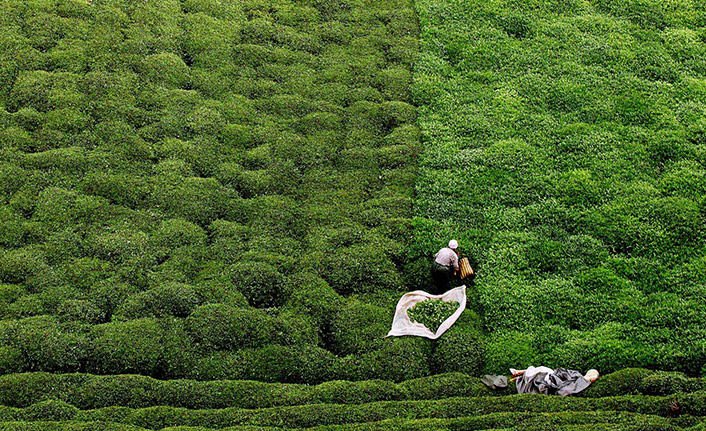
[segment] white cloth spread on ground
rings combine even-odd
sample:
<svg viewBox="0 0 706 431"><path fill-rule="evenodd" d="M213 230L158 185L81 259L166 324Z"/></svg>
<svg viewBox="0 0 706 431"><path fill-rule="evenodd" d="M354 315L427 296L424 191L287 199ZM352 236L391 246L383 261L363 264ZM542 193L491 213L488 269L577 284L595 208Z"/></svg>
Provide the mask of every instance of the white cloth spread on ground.
<svg viewBox="0 0 706 431"><path fill-rule="evenodd" d="M397 305L396 310L392 324L392 328L386 336L398 336L411 335L424 337L432 339L437 339L447 330L451 327L460 316L466 305L466 286L465 285L450 290L441 295L432 295L426 292L420 290L407 293L401 297ZM432 299L439 299L449 302L458 302L460 307L448 318L442 323L435 333L432 332L422 324L411 322L407 314L407 310L420 302Z"/></svg>

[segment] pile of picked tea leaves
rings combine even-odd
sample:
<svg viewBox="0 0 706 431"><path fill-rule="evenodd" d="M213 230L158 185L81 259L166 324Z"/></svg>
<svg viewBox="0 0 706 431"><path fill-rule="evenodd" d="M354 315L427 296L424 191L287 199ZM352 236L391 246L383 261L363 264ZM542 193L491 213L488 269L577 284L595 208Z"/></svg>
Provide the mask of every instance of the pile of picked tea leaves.
<svg viewBox="0 0 706 431"><path fill-rule="evenodd" d="M448 302L441 300L426 300L415 305L407 310L407 314L412 322L418 323L422 324L435 333L441 324L458 309L459 303L457 302Z"/></svg>

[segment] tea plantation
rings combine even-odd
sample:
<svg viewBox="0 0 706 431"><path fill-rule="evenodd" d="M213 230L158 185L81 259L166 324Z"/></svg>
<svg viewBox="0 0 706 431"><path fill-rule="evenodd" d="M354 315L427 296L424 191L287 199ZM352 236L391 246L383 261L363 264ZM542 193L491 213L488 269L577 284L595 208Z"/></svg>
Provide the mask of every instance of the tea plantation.
<svg viewBox="0 0 706 431"><path fill-rule="evenodd" d="M496 375L517 364L549 363L584 370L614 371L626 367L661 368L699 375L706 373L706 227L706 8L703 2L677 1L418 1L423 48L412 85L425 147L416 189L414 252L418 258L414 266L420 280L425 273L428 252L451 236L457 236L463 250L475 260L478 272L474 301L487 329L485 370Z"/></svg>
<svg viewBox="0 0 706 431"><path fill-rule="evenodd" d="M404 290L403 258L411 238L411 212L419 139L415 108L410 103L411 65L418 51L416 14L408 2L373 3L264 1L220 2L211 0L107 1L50 0L33 2L3 0L1 125L2 153L2 216L0 372L36 371L144 374L159 378L230 379L317 383L335 378L357 380L376 377L398 380L427 375L429 344L417 339L382 340L390 316L389 300Z"/></svg>
<svg viewBox="0 0 706 431"><path fill-rule="evenodd" d="M706 311L706 228L706 7L694 0L90 0L0 0L0 430L426 430L431 429L706 430ZM397 299L406 291L429 287L431 255L453 236L480 274L468 290L469 309L437 342L415 337L386 338ZM514 395L514 387L492 392L476 377L540 364L602 371L601 379L576 398Z"/></svg>

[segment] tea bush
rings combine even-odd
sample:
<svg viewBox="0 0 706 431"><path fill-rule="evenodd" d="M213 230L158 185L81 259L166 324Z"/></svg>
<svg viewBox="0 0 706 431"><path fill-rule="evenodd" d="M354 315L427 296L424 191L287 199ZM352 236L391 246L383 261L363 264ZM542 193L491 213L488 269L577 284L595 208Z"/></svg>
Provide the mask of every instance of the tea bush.
<svg viewBox="0 0 706 431"><path fill-rule="evenodd" d="M431 370L429 359L432 347L429 340L409 337L389 338L384 340L379 344L380 348L363 354L353 354L345 356L341 359L337 373L333 375L348 380L364 380L378 377L396 382L423 377L430 374Z"/></svg>
<svg viewBox="0 0 706 431"><path fill-rule="evenodd" d="M108 370L119 369L126 373L137 373L154 375L168 378L183 374L193 367L193 348L185 331L183 321L167 319L142 318L125 322L115 322L92 326L90 335L92 342L89 361L85 370L91 372L104 373Z"/></svg>
<svg viewBox="0 0 706 431"><path fill-rule="evenodd" d="M266 383L254 381L231 381L158 380L146 376L132 375L61 374L41 372L9 374L0 377L0 402L5 406L26 407L46 399L58 399L85 410L112 406L143 407L166 405L177 407L208 409L230 407L249 409L293 405L329 403L340 404L360 404L377 401L430 400L462 396L482 397L512 395L512 391L493 392L474 377L461 373L448 373L395 383L382 380L356 382L346 381L331 381L317 385ZM678 373L656 372L644 369L627 369L603 376L578 396L592 398L647 394L664 395L696 392L700 379L684 377Z"/></svg>
<svg viewBox="0 0 706 431"><path fill-rule="evenodd" d="M209 429L258 424L265 427L284 426L288 428L307 428L315 425L317 429L343 428L398 429L439 429L438 425L445 424L460 428L510 427L521 419L531 429L541 429L549 421L560 429L683 429L678 421L668 421L669 402L691 402L697 406L685 410L698 414L703 411L698 406L703 398L703 394L690 394L668 397L625 396L601 399L579 398L539 397L535 394L509 397L461 397L439 400L396 402L381 401L359 405L331 404L309 405L250 410L233 408L189 410L171 407L153 407L141 409L119 408L80 410L63 401L49 400L21 409L4 408L2 414L5 419L33 421L52 418L72 419L78 422L108 420L114 423L145 427L150 430L168 424L179 424L186 427L205 426ZM620 403L626 407L622 412L612 411ZM583 424L578 427L560 427L565 424ZM403 427L408 421L414 424L413 428ZM566 407L571 411L561 413Z"/></svg>
<svg viewBox="0 0 706 431"><path fill-rule="evenodd" d="M292 286L292 291L285 305L286 308L293 310L296 314L310 318L315 327L319 330L320 335L330 334L332 325L336 316L343 305L344 299L327 283L322 279L309 273L303 273L290 277L289 281Z"/></svg>
<svg viewBox="0 0 706 431"><path fill-rule="evenodd" d="M189 315L199 303L199 299L196 293L192 287L188 285L179 283L168 283L130 296L117 308L113 315L113 320L130 320L149 317L164 317L168 316L185 317Z"/></svg>
<svg viewBox="0 0 706 431"><path fill-rule="evenodd" d="M267 263L253 262L244 262L233 265L230 271L230 275L233 285L247 298L249 303L255 307L270 307L281 306L286 302L288 294L288 284L285 277L275 268Z"/></svg>
<svg viewBox="0 0 706 431"><path fill-rule="evenodd" d="M212 349L221 350L235 350L245 347L257 348L272 344L291 345L315 343L315 336L313 328L307 322L296 317L283 314L279 316L271 316L264 311L245 308L239 308L224 304L207 304L196 309L186 320L187 327L197 345L206 350Z"/></svg>
<svg viewBox="0 0 706 431"><path fill-rule="evenodd" d="M391 320L391 311L383 308L353 300L349 300L338 310L331 323L331 335L336 354L344 355L367 352L371 350L375 350L388 343L381 336L386 333Z"/></svg>
<svg viewBox="0 0 706 431"><path fill-rule="evenodd" d="M517 411L521 410L523 426L536 422L538 428L547 424L600 422L633 424L649 417L650 424L660 423L656 428L639 427L634 429L665 429L667 422L677 429L688 428L703 412L699 379L688 378L678 373L655 372L643 369L627 369L603 376L577 397L562 398L531 395L512 395L513 390L491 391L477 379L461 373L451 373L409 380L401 383L379 380L359 382L331 381L316 386L248 381L227 381L159 380L137 375L101 376L82 374L27 373L6 375L0 378L0 399L3 405L0 414L4 420L29 421L39 426L47 419L83 421L101 420L156 428L165 424L218 427L251 424L266 426L306 427L327 424L340 427L393 425L399 427L398 421L416 420L422 428L439 425L436 421L452 421L455 426L509 426L518 422ZM279 354L278 362L293 365L292 355L297 349L266 348ZM252 365L245 354L232 364L241 372ZM274 370L265 362L258 372L261 380L267 380L263 373ZM672 415L677 404L686 415L676 418ZM660 387L659 397L642 395ZM225 365L229 360L222 356L215 364ZM314 368L319 373L324 367L317 361ZM286 380L288 375L280 375L277 380ZM407 339L415 344L423 340ZM623 424L615 429L627 429Z"/></svg>

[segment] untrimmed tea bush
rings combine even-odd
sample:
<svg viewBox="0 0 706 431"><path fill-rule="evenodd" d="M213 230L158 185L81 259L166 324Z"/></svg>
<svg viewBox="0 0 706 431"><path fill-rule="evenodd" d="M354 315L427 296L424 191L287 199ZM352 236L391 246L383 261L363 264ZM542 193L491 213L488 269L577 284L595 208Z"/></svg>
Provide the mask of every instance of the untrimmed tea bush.
<svg viewBox="0 0 706 431"><path fill-rule="evenodd" d="M194 224L181 219L170 219L163 222L154 234L152 238L156 245L166 250L171 250L186 246L192 246L199 247L205 245L207 237L205 231L200 227Z"/></svg>
<svg viewBox="0 0 706 431"><path fill-rule="evenodd" d="M170 88L182 88L188 83L190 70L180 57L172 53L164 52L163 53L155 54L145 57L142 66L142 76L155 83L166 86Z"/></svg>
<svg viewBox="0 0 706 431"><path fill-rule="evenodd" d="M382 337L389 329L392 315L392 311L355 300L349 300L337 312L331 324L331 333L334 350L338 355L344 355L367 352L378 349L388 343Z"/></svg>
<svg viewBox="0 0 706 431"><path fill-rule="evenodd" d="M103 322L105 319L105 315L101 309L94 303L88 300L72 299L68 299L61 302L57 310L57 314L60 320L65 321L75 321L87 324L97 324Z"/></svg>
<svg viewBox="0 0 706 431"><path fill-rule="evenodd" d="M19 353L21 360L15 367L20 367L25 370L32 369L57 372L81 369L87 358L88 350L88 341L84 334L61 328L54 316L43 315L12 321L4 321L2 327L2 344L11 349L5 350L5 355L14 355Z"/></svg>
<svg viewBox="0 0 706 431"><path fill-rule="evenodd" d="M32 405L25 410L23 415L26 420L31 421L37 421L41 420L46 421L63 421L72 419L77 414L78 410L75 406L59 400L47 400Z"/></svg>
<svg viewBox="0 0 706 431"><path fill-rule="evenodd" d="M245 347L257 348L273 344L288 345L311 344L315 342L314 330L308 322L293 316L281 315L276 317L269 315L264 311L247 308L240 308L225 304L207 304L196 309L186 321L189 332L199 347L208 350L235 350Z"/></svg>
<svg viewBox="0 0 706 431"><path fill-rule="evenodd" d="M379 246L371 245L357 245L341 249L337 255L324 254L321 258L320 276L326 280L336 291L343 294L358 293L368 293L380 290L396 288L400 283L399 274Z"/></svg>
<svg viewBox="0 0 706 431"><path fill-rule="evenodd" d="M286 307L293 310L296 314L308 316L319 330L321 335L329 332L335 318L342 306L344 302L343 298L321 278L308 273L303 273L289 278L289 282L292 286L292 292L287 302Z"/></svg>
<svg viewBox="0 0 706 431"><path fill-rule="evenodd" d="M48 269L44 254L36 246L26 246L26 247L0 251L0 278L3 282L16 283L26 282L33 277Z"/></svg>
<svg viewBox="0 0 706 431"><path fill-rule="evenodd" d="M92 326L90 335L92 339L90 357L86 369L91 372L102 373L114 370L120 370L124 373L138 373L157 376L168 377L183 374L191 367L192 353L192 348L182 323L177 320L165 319L144 318L123 322L115 322Z"/></svg>
<svg viewBox="0 0 706 431"><path fill-rule="evenodd" d="M703 214L699 215L696 182L699 157L693 153L701 132L690 133L703 116L696 111L701 86L690 78L694 70L686 51L703 49L703 42L693 38L703 22L691 20L705 11L688 5L676 11L653 2L598 2L596 12L575 2L544 1L529 7L510 2L486 3L469 8L450 2L417 2L422 32L422 53L415 67L411 94L419 107L419 123L424 142L415 203L415 242L411 268L418 287L424 289L431 280L418 269L452 236L472 254L479 275L475 282L488 333L485 371L494 375L509 367L518 368L547 362L584 369L615 370L629 366L662 367L698 374L699 349L676 349L669 336L686 337L672 332L679 317L700 315L695 304L683 303L678 312L666 297L650 299L650 295L673 291L660 270L703 254L694 244L703 239ZM684 325L702 329L705 320L697 316ZM581 53L567 46L591 39ZM631 43L616 37L629 34ZM688 95L681 86L694 89Z"/></svg>
<svg viewBox="0 0 706 431"><path fill-rule="evenodd" d="M421 377L429 374L431 370L429 358L432 346L429 340L413 337L403 337L401 338L387 338L382 340L380 350L374 350L364 354L349 355L342 358L340 365L342 377L349 380L364 380L377 376L397 382Z"/></svg>
<svg viewBox="0 0 706 431"><path fill-rule="evenodd" d="M438 372L445 370L464 373L470 376L479 376L485 364L486 356L486 344L478 326L479 322L478 316L473 311L466 309L454 325L436 341L431 357L433 371Z"/></svg>

